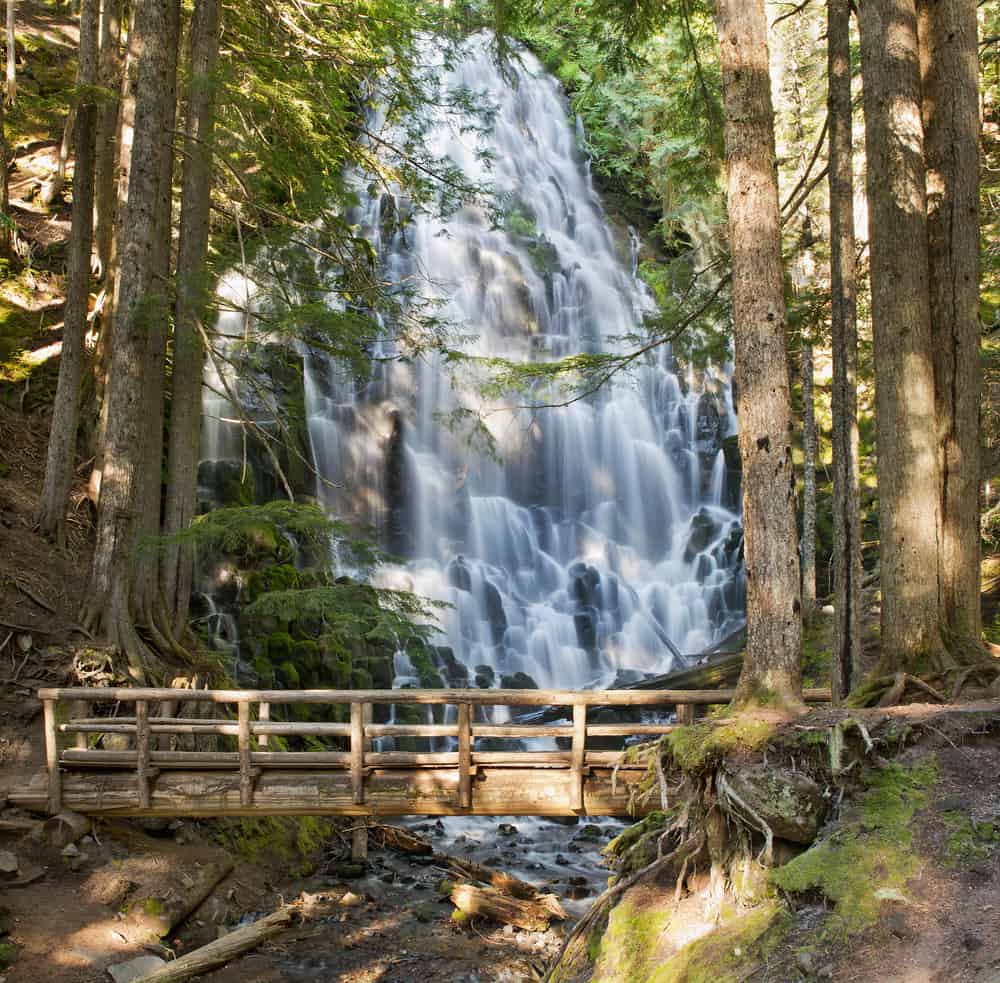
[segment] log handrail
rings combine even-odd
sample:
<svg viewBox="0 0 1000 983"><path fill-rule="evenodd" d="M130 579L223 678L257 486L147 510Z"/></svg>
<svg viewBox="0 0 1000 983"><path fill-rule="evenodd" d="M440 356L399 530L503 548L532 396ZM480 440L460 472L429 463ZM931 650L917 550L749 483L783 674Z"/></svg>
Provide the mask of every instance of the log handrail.
<svg viewBox="0 0 1000 983"><path fill-rule="evenodd" d="M263 769L314 768L348 769L352 801L358 811L366 811L366 778L371 772L385 769L444 768L457 770L454 812L461 814L474 808L473 786L479 767L556 768L566 775L566 800L572 812L584 812L589 769L615 766L622 752L587 750L587 738L660 736L694 719L695 707L730 703L735 690L621 690L599 691L532 690L187 690L148 688L43 688L38 692L43 705L49 810L55 815L62 807L62 768L85 767L133 769L138 810L151 810L155 783L163 768L223 768L238 773L240 807L254 809L255 788ZM569 724L475 722L474 707L495 706L554 706L571 708ZM373 706L388 704L455 706L454 723L416 724L373 723ZM587 709L599 707L650 708L675 707L679 722L589 723ZM272 720L273 705L348 705L349 723ZM236 751L174 750L154 735L210 735L236 738ZM277 751L268 743L270 736L347 738L347 750ZM566 741L561 750L477 751L476 739L516 740L527 738L560 738ZM452 751L375 751L374 738L456 739ZM236 704L235 719L177 717L178 702ZM88 747L88 734L117 734L132 737L134 750L107 750ZM134 716L93 717L95 704L112 703L134 704ZM829 690L806 690L805 699L814 702L830 700ZM70 719L59 721L58 703L68 703ZM60 734L74 735L73 746L60 749Z"/></svg>

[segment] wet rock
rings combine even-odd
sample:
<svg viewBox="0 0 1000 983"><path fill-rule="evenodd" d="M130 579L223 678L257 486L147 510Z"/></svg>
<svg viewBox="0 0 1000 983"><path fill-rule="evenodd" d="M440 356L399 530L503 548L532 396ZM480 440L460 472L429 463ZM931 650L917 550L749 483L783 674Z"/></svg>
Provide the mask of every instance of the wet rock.
<svg viewBox="0 0 1000 983"><path fill-rule="evenodd" d="M596 607L598 602L598 592L601 581L600 573L592 566L585 564L581 560L570 565L567 572L570 579L569 594L574 599L583 607Z"/></svg>
<svg viewBox="0 0 1000 983"><path fill-rule="evenodd" d="M595 653L597 649L599 614L596 608L588 608L573 615L574 626L576 631L578 646L588 653Z"/></svg>
<svg viewBox="0 0 1000 983"><path fill-rule="evenodd" d="M581 840L599 840L602 836L601 828L597 825L592 823L588 823L580 828L574 835L574 839Z"/></svg>
<svg viewBox="0 0 1000 983"><path fill-rule="evenodd" d="M484 591L484 601L485 613L491 629L493 645L501 645L508 626L506 614L504 610L502 597L497 587L489 581L484 581L483 587Z"/></svg>
<svg viewBox="0 0 1000 983"><path fill-rule="evenodd" d="M362 877L365 871L364 865L358 863L342 862L338 862L333 864L330 870L331 874L341 879L352 879Z"/></svg>
<svg viewBox="0 0 1000 983"><path fill-rule="evenodd" d="M458 589L465 591L471 591L471 572L468 567L463 556L460 555L453 560L448 564L447 571L448 580L450 584Z"/></svg>
<svg viewBox="0 0 1000 983"><path fill-rule="evenodd" d="M714 456L721 446L722 430L723 424L717 398L714 394L706 392L700 398L697 405L695 431L696 449L700 454Z"/></svg>
<svg viewBox="0 0 1000 983"><path fill-rule="evenodd" d="M494 687L496 678L493 668L487 665L477 665L475 668L475 683L478 688L486 689Z"/></svg>
<svg viewBox="0 0 1000 983"><path fill-rule="evenodd" d="M498 835L505 836L516 836L518 833L518 828L512 824L508 823L501 823L498 827Z"/></svg>
<svg viewBox="0 0 1000 983"><path fill-rule="evenodd" d="M689 536L684 555L685 562L691 563L697 555L707 549L710 544L720 536L722 529L721 524L705 508L701 508L691 519Z"/></svg>
<svg viewBox="0 0 1000 983"><path fill-rule="evenodd" d="M790 769L757 764L743 766L737 770L726 770L725 775L728 784L744 805L736 808L749 808L768 825L776 837L796 843L809 843L813 841L826 814L827 804L820 786L805 774Z"/></svg>
<svg viewBox="0 0 1000 983"><path fill-rule="evenodd" d="M122 963L109 967L107 971L109 976L114 983L131 983L153 972L166 964L166 960L154 955L144 955Z"/></svg>
<svg viewBox="0 0 1000 983"><path fill-rule="evenodd" d="M501 678L501 689L538 689L538 686L531 676L523 672L519 671L509 675L503 675Z"/></svg>

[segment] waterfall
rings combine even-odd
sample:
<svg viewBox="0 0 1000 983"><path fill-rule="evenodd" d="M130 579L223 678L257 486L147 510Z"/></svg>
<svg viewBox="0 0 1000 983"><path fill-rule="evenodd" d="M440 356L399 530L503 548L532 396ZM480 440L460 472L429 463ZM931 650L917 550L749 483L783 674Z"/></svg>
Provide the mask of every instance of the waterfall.
<svg viewBox="0 0 1000 983"><path fill-rule="evenodd" d="M738 502L729 494L722 440L736 428L727 373L713 368L679 379L669 346L662 346L596 393L557 409L526 410L485 400L471 383L452 378L441 354L403 359L387 329L373 379L361 383L322 353L309 351L305 360L306 411L315 467L327 479L316 492L329 511L376 528L387 546L406 562L383 573L386 583L451 603L441 618L440 656L467 666L470 680L527 674L541 687L581 688L668 671L684 656L702 653L742 626L744 614ZM485 207L469 203L447 218L411 209L402 195L370 195L360 177L356 222L377 248L384 278L438 305L438 315L473 337L462 346L471 355L542 361L579 353L628 351L653 300L636 276L638 244L635 238L616 247L580 148L582 133L556 83L529 53L509 68L516 84L509 84L493 60L486 38L469 39L463 59L439 72L441 90L483 93L498 109L489 134L469 131L441 108L428 109L426 148L438 159L458 166L471 181L489 181L506 204L507 219L499 228ZM492 456L443 425L442 418L462 408L483 413L498 456ZM398 679L412 675L407 660L397 660ZM551 386L534 398L565 400Z"/></svg>

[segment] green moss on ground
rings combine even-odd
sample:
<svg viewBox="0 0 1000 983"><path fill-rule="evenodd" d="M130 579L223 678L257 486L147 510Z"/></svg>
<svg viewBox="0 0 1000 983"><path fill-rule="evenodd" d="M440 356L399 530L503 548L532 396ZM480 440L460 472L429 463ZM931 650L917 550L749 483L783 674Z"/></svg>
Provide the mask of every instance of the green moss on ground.
<svg viewBox="0 0 1000 983"><path fill-rule="evenodd" d="M667 958L663 959L663 941L674 915L674 906L665 903L655 907L634 905L626 899L612 910L603 936L588 939L588 954L596 965L592 983L732 983L745 978L748 967L762 960L779 944L787 929L789 921L787 910L780 902L772 900L751 909L728 909L717 927L708 934L683 947Z"/></svg>
<svg viewBox="0 0 1000 983"><path fill-rule="evenodd" d="M315 870L317 857L335 833L335 823L328 818L307 816L294 818L278 817L220 818L216 835L218 842L233 855L251 864L270 863L281 864L295 876L307 876Z"/></svg>
<svg viewBox="0 0 1000 983"><path fill-rule="evenodd" d="M741 749L750 750L766 744L776 731L773 723L746 716L739 717L727 724L715 724L708 721L677 728L660 739L665 758L683 771L689 773L698 773L706 771L728 754Z"/></svg>
<svg viewBox="0 0 1000 983"><path fill-rule="evenodd" d="M822 938L844 938L862 931L874 923L877 918L882 901L904 898L907 881L920 870L920 860L913 850L911 822L916 812L925 805L927 791L937 778L936 764L932 756L911 770L896 763L868 775L866 781L868 788L853 819L844 823L837 831L770 875L772 883L783 890L793 893L817 891L834 903L834 909L820 933Z"/></svg>

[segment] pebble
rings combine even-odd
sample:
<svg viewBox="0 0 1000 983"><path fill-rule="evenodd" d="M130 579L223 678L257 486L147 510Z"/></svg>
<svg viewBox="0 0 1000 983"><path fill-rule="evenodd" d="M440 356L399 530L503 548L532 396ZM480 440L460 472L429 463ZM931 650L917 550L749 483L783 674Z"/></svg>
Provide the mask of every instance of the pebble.
<svg viewBox="0 0 1000 983"><path fill-rule="evenodd" d="M72 858L80 856L80 850L73 842L63 847L61 853L64 858Z"/></svg>
<svg viewBox="0 0 1000 983"><path fill-rule="evenodd" d="M12 877L17 875L19 870L19 862L17 857L12 851L6 850L0 850L0 875L7 877Z"/></svg>

